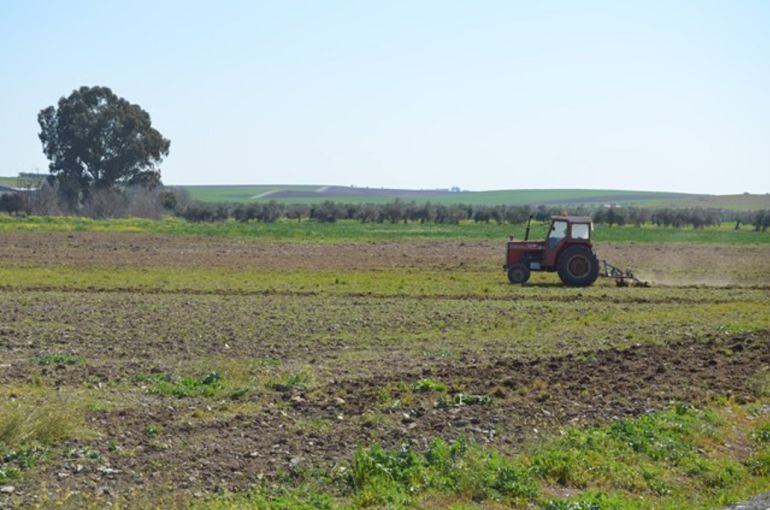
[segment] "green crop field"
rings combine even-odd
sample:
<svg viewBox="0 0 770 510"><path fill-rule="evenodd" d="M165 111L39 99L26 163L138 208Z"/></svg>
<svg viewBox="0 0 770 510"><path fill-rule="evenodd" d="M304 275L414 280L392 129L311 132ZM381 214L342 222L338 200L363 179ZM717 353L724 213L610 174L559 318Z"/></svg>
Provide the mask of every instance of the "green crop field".
<svg viewBox="0 0 770 510"><path fill-rule="evenodd" d="M439 204L461 203L475 205L520 204L601 204L609 202L628 205L648 202L652 200L670 200L682 198L694 198L698 196L676 193L644 192L617 190L574 190L569 189L531 190L464 191L456 192L433 190L397 190L370 188L348 188L335 186L266 185L262 186L178 186L188 191L192 199L211 202L227 201L246 202L257 200L267 201L272 200L287 203L318 203L328 200L352 203L382 203L391 201L397 198L404 200L428 201Z"/></svg>
<svg viewBox="0 0 770 510"><path fill-rule="evenodd" d="M298 186L290 185L224 186L178 186L190 194L191 198L207 202L245 202L274 200L278 202L316 204L327 200L349 203L386 203L398 198L402 200L422 202L428 201L439 204L498 205L535 205L594 206L608 204L659 207L692 207L723 208L733 210L745 210L770 208L770 194L712 195L620 190L586 190L574 189L465 191L456 192L433 190L394 190L371 188L349 188L334 186Z"/></svg>
<svg viewBox="0 0 770 510"><path fill-rule="evenodd" d="M210 202L247 202L258 200L260 196L272 192L288 189L299 191L314 191L320 187L311 185L303 186L257 185L232 186L224 185L213 185L211 186L170 186L173 188L179 188L187 191L192 199Z"/></svg>
<svg viewBox="0 0 770 510"><path fill-rule="evenodd" d="M322 223L311 221L282 220L268 224L232 220L198 223L172 217L159 220L150 220L134 218L103 220L72 217L17 217L0 214L0 232L108 232L179 235L228 236L287 242L359 242L463 239L504 241L512 234L518 239L524 238L525 225L464 222L456 225L446 224L395 223L367 224L352 220L342 220L335 223ZM770 244L770 232L756 232L747 225L736 231L733 223L726 223L718 227L692 228L658 227L651 225L610 227L599 225L595 228L594 239L598 242L677 243ZM547 227L545 223L535 222L531 232L532 239L543 238Z"/></svg>

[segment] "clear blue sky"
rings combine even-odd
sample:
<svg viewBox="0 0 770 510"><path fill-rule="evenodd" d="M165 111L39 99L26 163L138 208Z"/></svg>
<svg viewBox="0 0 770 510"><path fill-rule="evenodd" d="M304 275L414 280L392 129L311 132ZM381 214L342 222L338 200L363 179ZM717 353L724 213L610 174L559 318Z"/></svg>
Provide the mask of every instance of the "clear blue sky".
<svg viewBox="0 0 770 510"><path fill-rule="evenodd" d="M162 167L164 182L172 184L244 183L301 183L399 187L526 188L616 188L708 192L770 192L770 1L515 2L511 1L280 1L268 2L78 1L54 2L5 0L0 8L0 175L47 168L37 137L36 112L81 85L104 85L150 112L155 126L172 141L171 154Z"/></svg>

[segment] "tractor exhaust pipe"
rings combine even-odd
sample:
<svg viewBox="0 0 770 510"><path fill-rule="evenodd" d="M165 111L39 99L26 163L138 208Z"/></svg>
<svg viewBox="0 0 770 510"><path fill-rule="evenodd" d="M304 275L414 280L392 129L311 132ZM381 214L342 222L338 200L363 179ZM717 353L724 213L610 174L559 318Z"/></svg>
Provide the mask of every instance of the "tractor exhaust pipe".
<svg viewBox="0 0 770 510"><path fill-rule="evenodd" d="M524 240L527 241L529 241L528 240L530 233L531 222L534 216L532 215L530 215L528 219Z"/></svg>

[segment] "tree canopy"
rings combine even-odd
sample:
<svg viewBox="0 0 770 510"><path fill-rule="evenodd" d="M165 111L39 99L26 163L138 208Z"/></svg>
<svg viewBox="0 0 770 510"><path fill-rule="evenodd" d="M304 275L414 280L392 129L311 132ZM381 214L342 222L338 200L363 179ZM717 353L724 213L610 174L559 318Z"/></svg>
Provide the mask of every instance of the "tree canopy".
<svg viewBox="0 0 770 510"><path fill-rule="evenodd" d="M112 188L117 185L139 185L152 188L160 183L159 165L169 152L170 141L162 136L151 124L150 115L140 107L114 94L109 88L100 86L88 87L84 86L74 91L67 97L60 98L57 106L48 106L37 115L41 130L39 135L45 154L50 161L49 169L62 197L70 206L75 207L87 200L97 190Z"/></svg>

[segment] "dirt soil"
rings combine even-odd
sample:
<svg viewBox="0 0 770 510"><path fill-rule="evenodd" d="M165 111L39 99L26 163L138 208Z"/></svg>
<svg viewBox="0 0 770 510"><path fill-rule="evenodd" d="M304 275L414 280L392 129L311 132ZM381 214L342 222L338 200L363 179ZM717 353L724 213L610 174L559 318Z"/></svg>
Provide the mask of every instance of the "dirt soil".
<svg viewBox="0 0 770 510"><path fill-rule="evenodd" d="M4 233L0 249L0 262L7 266L33 265L49 265L139 267L221 267L263 270L288 269L349 270L386 268L463 269L484 269L501 267L503 256L503 243L484 241L446 241L424 242L311 244L257 242L249 239L100 233ZM608 243L597 246L597 255L623 268L631 268L640 276L659 284L686 285L690 284L770 286L770 245L729 246L721 245Z"/></svg>
<svg viewBox="0 0 770 510"><path fill-rule="evenodd" d="M510 454L569 425L601 423L616 417L640 415L677 402L697 403L724 397L753 401L752 376L770 364L767 288L770 284L770 246L639 245L613 244L599 247L599 256L674 285L738 286L732 289L598 289L526 288L496 296L408 295L269 293L245 296L225 289L207 293L168 289L117 289L94 292L83 288L29 289L20 278L17 288L0 286L0 382L4 396L21 399L39 391L85 398L86 427L95 433L51 447L48 459L13 482L15 501L25 508L45 494L72 491L132 499L166 484L183 497L222 490L242 490L299 470L330 470L349 461L356 447L374 444L426 446L430 439L466 437ZM305 269L336 271L391 269L401 278L400 270L498 271L503 286L501 243L448 241L363 244L291 244L232 239L92 233L63 234L3 233L0 264L23 272L26 266L86 268L156 267L173 269L221 267L262 271ZM161 372L194 376L219 368L224 380L245 381L253 390L238 397L180 397L153 394L138 377ZM270 379L305 369L313 376L307 387L267 384ZM40 364L41 355L74 354L81 361L73 364ZM416 391L412 385L424 377L446 384L446 391ZM483 396L479 403L458 403L459 394ZM12 501L7 494L0 494L0 508Z"/></svg>
<svg viewBox="0 0 770 510"><path fill-rule="evenodd" d="M47 468L42 477L17 485L16 496L39 494L41 484L61 490L97 491L106 486L109 493L126 494L160 479L185 492L246 489L257 480L301 467L329 469L348 460L357 445L379 442L389 447L407 443L424 448L433 437L456 438L463 436L512 453L522 444L566 424L591 423L653 411L674 401L697 402L717 396L731 396L740 400L752 400L752 391L747 382L757 370L770 364L770 333L704 341L684 341L666 345L648 345L597 351L588 356L574 355L528 360L507 359L484 365L446 363L426 367L414 373L402 373L397 366L380 365L370 378L335 381L309 392L287 390L273 397L257 414L241 414L195 422L179 419L188 403L178 399L148 399L121 411L91 413L90 423L104 434L98 441L70 441L66 446L77 451L100 450L108 467L91 465L83 461L62 459ZM428 376L447 383L450 396L459 393L492 395L492 401L486 404L440 407L435 393L414 393L410 405L385 412L384 418L372 419L384 388L396 399L403 395L398 383ZM153 438L139 432L150 422L163 429L163 438ZM132 455L115 455L103 448L113 440ZM319 431L305 425L316 422L331 424Z"/></svg>

